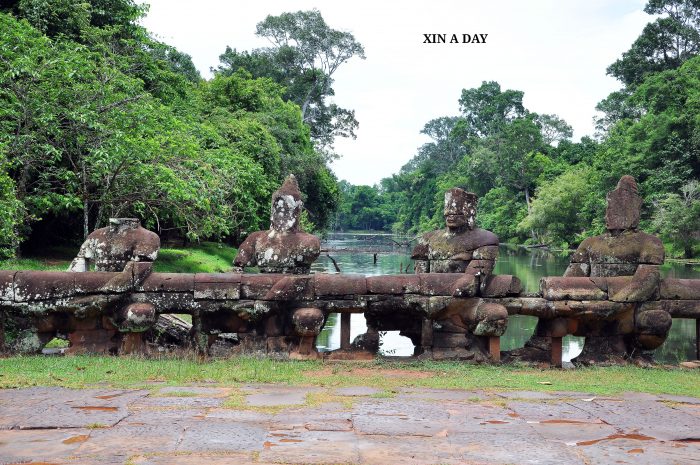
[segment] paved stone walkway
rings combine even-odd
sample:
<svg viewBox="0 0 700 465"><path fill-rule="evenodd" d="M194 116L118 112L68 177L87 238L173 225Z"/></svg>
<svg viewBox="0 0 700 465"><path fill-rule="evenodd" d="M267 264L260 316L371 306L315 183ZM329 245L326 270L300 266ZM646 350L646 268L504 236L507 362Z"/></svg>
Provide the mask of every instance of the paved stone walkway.
<svg viewBox="0 0 700 465"><path fill-rule="evenodd" d="M0 390L0 464L145 465L237 465L279 463L388 464L654 464L700 464L700 399L634 394L600 398L586 393L482 392L416 389L402 389L392 397L368 387L330 389L259 385L236 389L198 386L168 387L150 390L118 390L43 388Z"/></svg>

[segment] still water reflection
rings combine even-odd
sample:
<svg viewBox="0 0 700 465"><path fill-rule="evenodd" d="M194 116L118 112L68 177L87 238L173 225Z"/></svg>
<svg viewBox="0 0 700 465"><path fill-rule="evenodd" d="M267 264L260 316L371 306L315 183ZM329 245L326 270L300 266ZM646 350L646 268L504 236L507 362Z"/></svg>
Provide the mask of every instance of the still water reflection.
<svg viewBox="0 0 700 465"><path fill-rule="evenodd" d="M410 257L410 248L397 245L408 242L411 238L387 234L331 233L322 245L324 251L312 268L316 272L335 272L334 265L327 255L334 259L343 273L355 273L367 275L395 274L413 270L413 263ZM520 278L526 291L537 292L540 278L544 276L561 276L567 268L570 252L551 252L539 249L526 249L521 247L502 245L495 270L496 274L511 274ZM693 320L675 319L666 343L656 351L656 360L671 363L695 358L695 324ZM501 349L506 350L521 347L534 331L537 318L528 316L510 316L508 328L501 340ZM413 354L413 346L408 338L399 336L397 332L390 332L382 337L381 352L388 355L408 356ZM340 321L334 313L329 318L316 343L320 350L332 350L340 347ZM667 262L662 268L662 276L676 278L700 278L700 269ZM568 336L564 339L563 358L566 362L579 354L583 347L583 338ZM353 314L351 318L351 339L367 330L362 314ZM374 263L375 252L378 259Z"/></svg>

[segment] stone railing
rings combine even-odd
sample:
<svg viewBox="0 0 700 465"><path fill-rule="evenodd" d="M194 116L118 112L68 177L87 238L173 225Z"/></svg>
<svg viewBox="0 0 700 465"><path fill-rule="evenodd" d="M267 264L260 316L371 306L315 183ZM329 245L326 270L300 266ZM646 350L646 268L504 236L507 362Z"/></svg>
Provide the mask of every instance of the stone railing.
<svg viewBox="0 0 700 465"><path fill-rule="evenodd" d="M152 263L129 262L124 272L90 272L0 271L0 347L8 353L37 353L57 334L68 336L71 352L110 353L136 353L147 350L144 333L153 328L160 314L192 314L191 344L204 353L220 333L237 333L239 352L258 351L296 358L316 358L315 340L330 313L341 314L341 349L326 356L337 358L369 357L378 349L377 332L398 330L414 342L416 356L427 358L451 358L498 362L501 356L499 338L505 330L508 315L532 315L551 322L545 335L551 342L551 363L561 365L561 338L567 334L592 337L589 322L603 320L618 321L614 334L594 334L603 337L621 336L637 338L649 346L660 345L666 337L671 318L700 319L700 279L663 279L650 300L642 302L615 302L608 299L632 278L542 278L540 293L523 294L519 280L512 276L493 276L483 283L476 297L465 297L460 288L461 273L370 276L346 274L319 274L301 275L226 273L216 274L152 273ZM349 328L351 313L364 313L370 330L352 343Z"/></svg>

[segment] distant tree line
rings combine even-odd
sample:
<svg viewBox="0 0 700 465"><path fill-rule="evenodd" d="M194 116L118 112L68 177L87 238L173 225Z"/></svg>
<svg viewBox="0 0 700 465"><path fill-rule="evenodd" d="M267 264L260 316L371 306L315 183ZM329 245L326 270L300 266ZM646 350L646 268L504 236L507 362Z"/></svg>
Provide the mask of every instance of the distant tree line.
<svg viewBox="0 0 700 465"><path fill-rule="evenodd" d="M346 229L374 228L415 233L442 226L442 192L449 187L461 187L480 195L478 221L481 227L494 231L504 241L570 247L604 229L605 193L613 188L620 176L628 173L636 178L645 201L641 228L661 235L672 254L690 257L700 252L700 56L700 0L650 0L644 10L659 17L647 25L628 51L606 70L624 85L598 104L597 134L572 143L572 127L555 115L537 114L523 107L523 91L503 90L497 82L484 82L477 88L463 90L459 100L460 115L437 118L428 122L422 132L432 138L398 173L372 187L341 184L341 204L334 226Z"/></svg>
<svg viewBox="0 0 700 465"><path fill-rule="evenodd" d="M258 26L258 34L273 40L275 47L239 54L228 47L212 79L203 80L188 55L154 39L138 22L147 9L133 0L14 0L0 5L0 256L13 256L25 246L78 242L91 230L104 226L110 216L135 216L160 234L193 240L214 238L240 241L248 232L268 227L270 194L287 174L295 173L305 197L307 228L327 228L339 204L338 181L327 166L335 136L352 136L357 123L352 112L327 103L327 98L333 94L331 77L337 68L354 56L365 57L362 47L351 35L330 29L317 10L266 17Z"/></svg>

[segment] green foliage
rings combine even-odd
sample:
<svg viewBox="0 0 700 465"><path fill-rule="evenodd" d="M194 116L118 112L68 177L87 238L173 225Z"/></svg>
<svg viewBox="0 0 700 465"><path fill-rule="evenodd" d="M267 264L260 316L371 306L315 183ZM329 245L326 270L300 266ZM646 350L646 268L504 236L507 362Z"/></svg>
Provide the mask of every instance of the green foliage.
<svg viewBox="0 0 700 465"><path fill-rule="evenodd" d="M552 180L543 182L537 189L535 198L532 203L530 212L517 226L518 230L525 233L534 230L541 242L557 246L567 247L570 243L576 243L588 236L601 233L601 224L600 219L604 210L604 195L596 179L596 174L590 166L584 165L579 165L566 171Z"/></svg>
<svg viewBox="0 0 700 465"><path fill-rule="evenodd" d="M4 157L4 153L0 150L0 259L7 258L13 256L19 244L19 239L18 228L24 215L23 215L21 202L16 199L14 182L7 172L7 163Z"/></svg>
<svg viewBox="0 0 700 465"><path fill-rule="evenodd" d="M682 63L700 52L700 0L649 0L644 10L648 14L663 15L647 25L628 51L607 69L607 73L622 81L626 86L631 87L641 84L648 75L679 67Z"/></svg>
<svg viewBox="0 0 700 465"><path fill-rule="evenodd" d="M327 25L319 10L301 11L274 16L270 15L257 24L256 34L271 41L272 47L245 52L239 52L229 46L220 57L221 64L217 74L230 75L244 68L256 77L267 77L285 87L284 99L297 104L301 108L302 120L310 126L312 138L321 152L332 158L332 145L335 137L355 137L354 132L358 125L352 110L347 110L326 101L334 95L332 76L339 67L355 56L364 59L364 49L351 33L334 30Z"/></svg>
<svg viewBox="0 0 700 465"><path fill-rule="evenodd" d="M192 240L229 237L239 240L244 233L267 227L270 194L287 173L295 173L306 196L306 205L315 228L326 228L338 203L337 182L326 166L323 155L315 150L298 105L283 99L284 89L270 78L255 79L243 70L203 82L188 56L151 38L136 22L145 10L130 0L110 0L81 3L65 0L22 0L6 7L11 14L0 13L0 142L3 159L0 168L0 180L3 221L0 230L0 248L3 254L15 249L19 241L28 238L35 222L56 221L82 227L83 234L103 225L110 216L139 216L147 227L161 231L174 230Z"/></svg>
<svg viewBox="0 0 700 465"><path fill-rule="evenodd" d="M693 180L681 187L681 195L674 193L668 193L661 197L655 204L655 214L652 224L653 228L660 233L661 237L672 244L675 250L682 252L684 258L691 258L693 254L693 249L700 241L700 182Z"/></svg>

